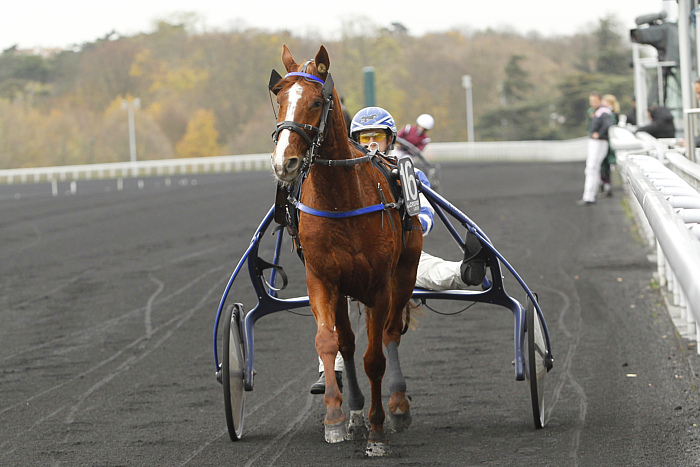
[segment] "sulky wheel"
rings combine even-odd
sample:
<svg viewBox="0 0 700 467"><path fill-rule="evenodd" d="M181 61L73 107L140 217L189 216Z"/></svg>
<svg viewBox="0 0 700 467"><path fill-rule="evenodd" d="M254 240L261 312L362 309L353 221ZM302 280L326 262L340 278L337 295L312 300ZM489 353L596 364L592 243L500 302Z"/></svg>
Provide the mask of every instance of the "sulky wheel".
<svg viewBox="0 0 700 467"><path fill-rule="evenodd" d="M545 363L547 354L546 341L543 328L544 328L542 321L535 308L535 307L528 295L527 302L524 345L523 354L525 360L525 372L530 385L534 423L536 428L542 428L545 426L544 403L544 392L545 380L548 370Z"/></svg>
<svg viewBox="0 0 700 467"><path fill-rule="evenodd" d="M240 439L242 435L242 429L245 393L244 378L244 364L245 364L240 324L243 317L242 305L237 303L229 307L224 315L222 378L224 393L224 401L227 425L230 438L234 442Z"/></svg>

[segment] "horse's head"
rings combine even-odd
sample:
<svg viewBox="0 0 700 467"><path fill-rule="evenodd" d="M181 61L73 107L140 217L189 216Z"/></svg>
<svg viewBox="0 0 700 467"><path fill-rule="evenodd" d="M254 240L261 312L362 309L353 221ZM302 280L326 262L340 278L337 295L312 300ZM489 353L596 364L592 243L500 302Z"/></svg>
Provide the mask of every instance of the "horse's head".
<svg viewBox="0 0 700 467"><path fill-rule="evenodd" d="M300 65L295 62L291 52L284 45L282 59L288 74L282 79L274 70L270 83L270 90L276 94L279 107L278 123L274 136L276 146L271 156L271 161L275 176L280 182L287 183L294 181L308 165L322 141L327 119L333 107L333 83L329 73L330 61L326 50L322 45L315 58Z"/></svg>

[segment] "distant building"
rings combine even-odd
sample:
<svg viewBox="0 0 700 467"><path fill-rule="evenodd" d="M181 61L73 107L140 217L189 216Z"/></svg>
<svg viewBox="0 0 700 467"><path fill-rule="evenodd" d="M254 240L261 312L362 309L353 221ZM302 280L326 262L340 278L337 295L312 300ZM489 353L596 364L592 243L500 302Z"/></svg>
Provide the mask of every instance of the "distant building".
<svg viewBox="0 0 700 467"><path fill-rule="evenodd" d="M58 48L52 48L38 47L26 49L19 49L16 44L2 51L2 54L11 54L25 56L40 56L45 59L50 58L60 53L64 49Z"/></svg>
<svg viewBox="0 0 700 467"><path fill-rule="evenodd" d="M17 55L32 56L40 56L45 59L53 57L64 50L60 48L56 48L34 47L36 48L24 49L19 49L15 48L15 52Z"/></svg>

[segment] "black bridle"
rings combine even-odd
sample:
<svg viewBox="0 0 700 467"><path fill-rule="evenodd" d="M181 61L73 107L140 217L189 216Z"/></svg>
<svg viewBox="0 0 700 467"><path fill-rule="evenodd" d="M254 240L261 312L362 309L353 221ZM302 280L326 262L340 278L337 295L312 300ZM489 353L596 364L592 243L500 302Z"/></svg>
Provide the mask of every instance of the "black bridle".
<svg viewBox="0 0 700 467"><path fill-rule="evenodd" d="M312 60L305 62L300 72L289 72L284 78L292 76L298 76L302 77L308 81L318 83L322 85L321 91L323 100L323 106L318 127L307 124L301 124L294 121L285 120L277 123L276 128L271 137L276 145L281 131L288 130L295 132L300 135L307 144L308 149L302 163L300 173L306 172L317 158L319 149L330 126L328 123L333 107L333 92L334 84L330 73L328 73L325 81L314 75L306 73L307 66ZM270 91L276 95L279 91L279 83L283 78L273 68L268 86ZM306 132L311 132L311 136Z"/></svg>

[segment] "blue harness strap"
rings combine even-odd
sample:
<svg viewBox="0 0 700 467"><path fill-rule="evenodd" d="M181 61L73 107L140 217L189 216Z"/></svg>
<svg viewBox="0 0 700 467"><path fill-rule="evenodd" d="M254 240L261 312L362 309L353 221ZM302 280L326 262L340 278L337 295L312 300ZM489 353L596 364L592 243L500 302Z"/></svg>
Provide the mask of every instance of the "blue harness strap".
<svg viewBox="0 0 700 467"><path fill-rule="evenodd" d="M378 211L384 210L388 207L383 204L379 204L347 211L327 211L314 209L306 205L299 201L298 201L293 204L301 211L318 217L335 218L344 218L356 216Z"/></svg>
<svg viewBox="0 0 700 467"><path fill-rule="evenodd" d="M322 84L326 83L321 79L320 78L308 73L302 72L290 72L285 75L285 78L289 76L300 76L305 78L308 79L316 81Z"/></svg>

